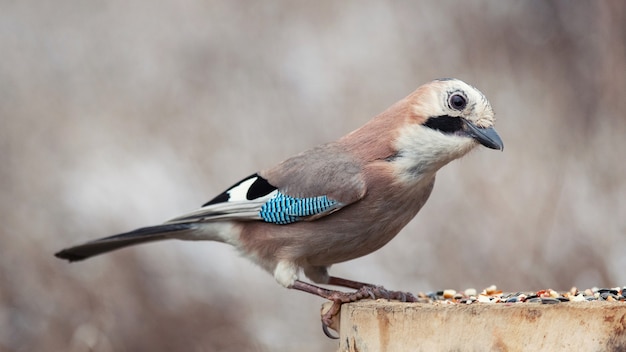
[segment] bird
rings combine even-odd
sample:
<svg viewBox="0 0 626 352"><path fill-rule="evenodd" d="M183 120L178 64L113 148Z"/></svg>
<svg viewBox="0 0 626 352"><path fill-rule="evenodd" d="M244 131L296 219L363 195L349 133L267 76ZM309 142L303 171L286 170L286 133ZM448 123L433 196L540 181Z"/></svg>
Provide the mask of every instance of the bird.
<svg viewBox="0 0 626 352"><path fill-rule="evenodd" d="M61 250L54 256L73 262L129 246L168 239L216 241L232 245L244 256L270 273L280 285L323 297L334 302L333 308L322 317L324 332L329 335L326 329L342 303L370 297L381 297L411 300L412 294L386 290L376 285L330 276L328 271L331 265L351 260L374 252L393 239L422 208L433 190L437 171L450 162L462 157L479 145L496 150L503 150L503 142L494 128L495 116L489 100L478 89L458 79L444 78L428 82L358 128L335 141L317 146L289 158L275 166L257 172L241 180L194 211L153 226L95 240ZM328 289L318 285L341 286L357 290L349 292ZM314 283L299 279L301 272Z"/></svg>

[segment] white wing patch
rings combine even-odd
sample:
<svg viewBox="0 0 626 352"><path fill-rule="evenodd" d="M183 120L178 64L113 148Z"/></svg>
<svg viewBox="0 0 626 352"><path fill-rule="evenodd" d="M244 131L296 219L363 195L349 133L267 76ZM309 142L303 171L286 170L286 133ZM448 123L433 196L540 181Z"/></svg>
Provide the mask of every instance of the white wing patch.
<svg viewBox="0 0 626 352"><path fill-rule="evenodd" d="M243 182L227 191L229 195L229 199L228 203L238 201L248 201L247 196L248 191L250 187L259 177L254 177L243 181Z"/></svg>

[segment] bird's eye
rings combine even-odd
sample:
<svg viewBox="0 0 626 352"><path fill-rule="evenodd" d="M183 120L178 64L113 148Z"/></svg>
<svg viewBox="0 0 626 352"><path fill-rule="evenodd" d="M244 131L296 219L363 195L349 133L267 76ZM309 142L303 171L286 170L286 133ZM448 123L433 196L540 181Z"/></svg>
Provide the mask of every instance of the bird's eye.
<svg viewBox="0 0 626 352"><path fill-rule="evenodd" d="M449 99L449 104L451 108L461 111L462 110L466 107L467 103L467 99L462 95L457 93L458 94L453 94Z"/></svg>

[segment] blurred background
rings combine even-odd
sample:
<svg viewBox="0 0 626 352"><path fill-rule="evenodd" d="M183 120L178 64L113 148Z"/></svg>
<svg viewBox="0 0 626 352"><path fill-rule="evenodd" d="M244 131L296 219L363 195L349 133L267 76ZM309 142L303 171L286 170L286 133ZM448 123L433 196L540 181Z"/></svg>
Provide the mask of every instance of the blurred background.
<svg viewBox="0 0 626 352"><path fill-rule="evenodd" d="M224 0L138 1L0 1L0 351L333 351L338 345L321 334L319 313L321 298L281 288L274 279L223 243L162 242L124 250L73 265L52 257L62 247L160 222L192 210L242 178L308 148L335 139L356 128L422 84L437 77L457 77L479 88L491 101L498 119L496 126L505 144L504 153L481 148L441 170L430 200L418 216L386 247L367 257L333 266L332 274L412 292L486 287L492 283L507 291L626 285L626 5L623 1L572 2L568 1L295 1L251 2Z"/></svg>

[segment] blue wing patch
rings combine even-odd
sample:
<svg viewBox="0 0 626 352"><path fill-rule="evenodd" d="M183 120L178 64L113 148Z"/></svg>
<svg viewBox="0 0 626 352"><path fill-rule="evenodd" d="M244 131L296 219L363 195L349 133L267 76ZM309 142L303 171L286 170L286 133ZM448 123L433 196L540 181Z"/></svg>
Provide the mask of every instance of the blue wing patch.
<svg viewBox="0 0 626 352"><path fill-rule="evenodd" d="M301 218L325 214L338 208L341 204L339 202L330 199L326 196L322 196L306 198L297 198L285 195L277 191L276 195L265 203L259 212L259 216L266 222L278 224L289 224L303 219Z"/></svg>

